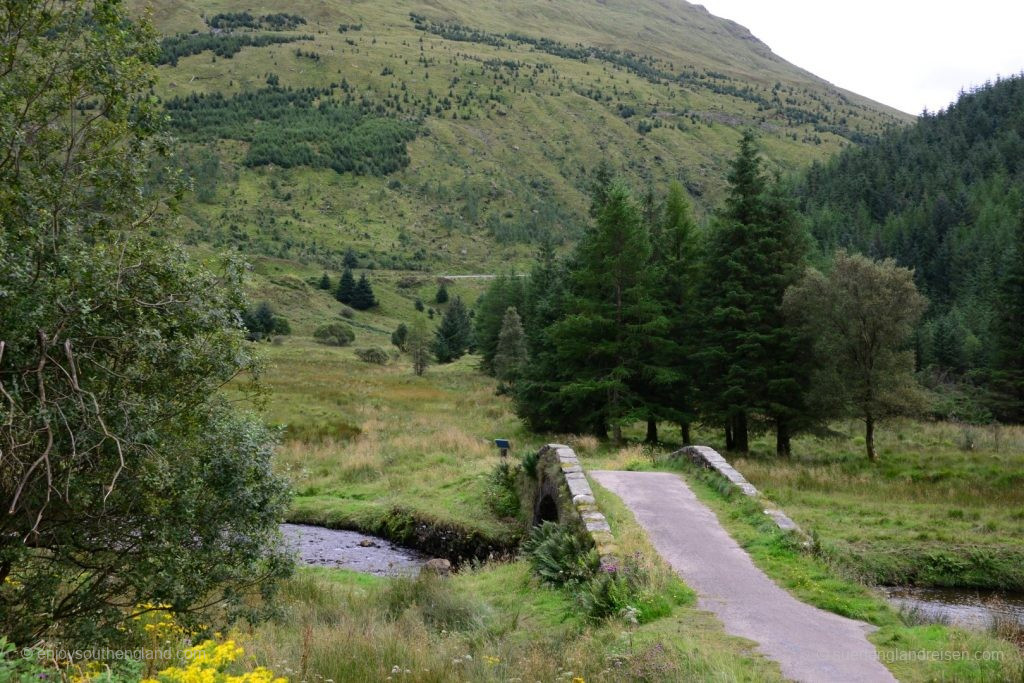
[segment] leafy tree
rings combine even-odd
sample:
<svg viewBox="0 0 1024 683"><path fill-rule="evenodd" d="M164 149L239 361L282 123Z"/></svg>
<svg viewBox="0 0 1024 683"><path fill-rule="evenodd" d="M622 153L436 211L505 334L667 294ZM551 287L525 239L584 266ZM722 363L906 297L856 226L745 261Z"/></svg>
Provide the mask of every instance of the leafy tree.
<svg viewBox="0 0 1024 683"><path fill-rule="evenodd" d="M449 294L447 288L447 283L442 282L439 287L435 295L435 303L440 305L449 302Z"/></svg>
<svg viewBox="0 0 1024 683"><path fill-rule="evenodd" d="M912 271L899 267L890 259L878 262L840 250L836 255L831 272L827 276L810 268L801 281L786 292L785 311L805 328L813 343L815 374L815 399L843 414L855 415L864 421L866 449L869 458L875 460L874 430L878 421L892 415L904 414L919 407L921 400L914 375L914 357L909 345L915 325L928 304L914 284Z"/></svg>
<svg viewBox="0 0 1024 683"><path fill-rule="evenodd" d="M474 335L478 351L481 356L481 367L487 374L495 374L494 359L497 352L499 338L508 307L518 308L523 306L524 294L521 278L503 273L490 282L487 290L478 300L474 322Z"/></svg>
<svg viewBox="0 0 1024 683"><path fill-rule="evenodd" d="M441 323L436 332L434 347L434 353L439 363L449 363L463 356L471 345L472 328L468 312L460 297L456 296L443 316Z"/></svg>
<svg viewBox="0 0 1024 683"><path fill-rule="evenodd" d="M1019 422L1024 421L1024 212L1022 210L1014 234L1014 239L1007 256L1007 264L999 284L997 306L999 312L995 325L995 358L993 376L993 387L998 399L996 408L1003 419Z"/></svg>
<svg viewBox="0 0 1024 683"><path fill-rule="evenodd" d="M335 298L340 302L347 305L352 305L353 299L355 295L356 283L351 269L346 268L343 272L339 280L335 294Z"/></svg>
<svg viewBox="0 0 1024 683"><path fill-rule="evenodd" d="M376 306L378 302L375 297L373 290L365 273L361 275L354 289L350 305L357 310L367 310Z"/></svg>
<svg viewBox="0 0 1024 683"><path fill-rule="evenodd" d="M288 506L287 487L271 467L274 438L257 419L238 413L219 391L223 385L254 366L241 324L243 264L230 261L216 273L190 260L185 252L151 236L169 227L169 205L143 182L166 146L157 134L162 115L151 93L156 40L150 27L134 23L119 2L76 3L6 3L0 12L5 38L0 47L0 271L0 412L0 503L5 511L0 526L0 631L20 647L42 641L86 645L120 641L120 627L137 613L125 604L165 603L181 622L191 626L247 611L245 596L259 586L268 598L275 579L287 574L291 563L277 528Z"/></svg>
<svg viewBox="0 0 1024 683"><path fill-rule="evenodd" d="M407 344L409 331L408 326L404 323L400 323L392 334L391 337L391 343L401 351L404 352L407 350Z"/></svg>
<svg viewBox="0 0 1024 683"><path fill-rule="evenodd" d="M319 282L319 289L329 291L331 290L331 281L328 273L324 272Z"/></svg>
<svg viewBox="0 0 1024 683"><path fill-rule="evenodd" d="M431 335L426 320L421 317L416 317L410 328L407 343L407 348L411 358L413 371L418 376L422 376L430 363L432 347Z"/></svg>
<svg viewBox="0 0 1024 683"><path fill-rule="evenodd" d="M528 360L525 334L518 313L514 307L509 307L506 311L499 336L493 364L495 377L504 382L513 383L520 377Z"/></svg>

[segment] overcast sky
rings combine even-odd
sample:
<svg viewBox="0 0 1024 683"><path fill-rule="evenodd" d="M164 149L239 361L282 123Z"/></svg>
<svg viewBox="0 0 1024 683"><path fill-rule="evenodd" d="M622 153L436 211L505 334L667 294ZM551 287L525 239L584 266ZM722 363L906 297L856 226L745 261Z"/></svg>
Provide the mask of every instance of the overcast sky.
<svg viewBox="0 0 1024 683"><path fill-rule="evenodd" d="M1009 76L1024 71L1024 0L932 0L865 0L839 3L834 0L692 0L714 14L738 22L771 47L777 55L839 86L915 115L925 108L933 112L950 104L961 90L995 79L996 75Z"/></svg>

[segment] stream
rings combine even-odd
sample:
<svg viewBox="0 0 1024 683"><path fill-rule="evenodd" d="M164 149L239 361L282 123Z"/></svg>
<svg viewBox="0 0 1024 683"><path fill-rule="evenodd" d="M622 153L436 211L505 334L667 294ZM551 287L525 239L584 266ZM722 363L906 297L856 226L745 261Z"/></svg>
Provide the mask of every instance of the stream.
<svg viewBox="0 0 1024 683"><path fill-rule="evenodd" d="M432 557L418 551L394 544L384 539L352 531L336 530L323 527L295 524L282 524L280 527L288 547L298 553L299 559L304 564L324 567L341 568L382 576L414 575Z"/></svg>
<svg viewBox="0 0 1024 683"><path fill-rule="evenodd" d="M898 607L917 610L925 617L952 624L977 628L986 628L992 624L994 618L1012 619L1024 626L1024 594L1014 593L999 593L965 589L903 587L883 587L882 590L891 602Z"/></svg>

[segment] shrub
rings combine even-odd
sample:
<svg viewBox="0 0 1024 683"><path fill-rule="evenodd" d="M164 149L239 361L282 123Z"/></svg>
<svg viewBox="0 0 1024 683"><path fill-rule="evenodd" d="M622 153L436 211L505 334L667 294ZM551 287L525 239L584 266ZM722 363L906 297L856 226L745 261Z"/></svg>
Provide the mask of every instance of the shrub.
<svg viewBox="0 0 1024 683"><path fill-rule="evenodd" d="M400 323L391 336L391 343L401 351L406 351L406 346L408 335L408 326L404 323Z"/></svg>
<svg viewBox="0 0 1024 683"><path fill-rule="evenodd" d="M355 355L363 362L384 365L388 364L389 358L388 353L383 349L375 347L358 349L355 351Z"/></svg>
<svg viewBox="0 0 1024 683"><path fill-rule="evenodd" d="M348 326L341 323L331 323L317 328L313 335L315 340L320 343L332 346L348 346L355 338L355 334Z"/></svg>
<svg viewBox="0 0 1024 683"><path fill-rule="evenodd" d="M545 522L541 525L533 528L523 547L534 572L542 581L556 586L577 585L587 582L593 577L599 566L599 559L591 541L573 528L552 522Z"/></svg>
<svg viewBox="0 0 1024 683"><path fill-rule="evenodd" d="M645 623L669 614L672 610L672 604L668 597L653 588L650 574L636 556L626 557L621 566L610 566L597 573L585 584L581 585L577 597L588 617L592 621L626 615L640 623Z"/></svg>
<svg viewBox="0 0 1024 683"><path fill-rule="evenodd" d="M540 450L529 450L521 457L521 466L524 472L530 476L535 477L537 473L537 467L540 457Z"/></svg>
<svg viewBox="0 0 1024 683"><path fill-rule="evenodd" d="M488 506L498 517L517 517L520 512L520 503L516 485L517 468L509 464L506 460L501 460L492 470L487 479L486 493Z"/></svg>

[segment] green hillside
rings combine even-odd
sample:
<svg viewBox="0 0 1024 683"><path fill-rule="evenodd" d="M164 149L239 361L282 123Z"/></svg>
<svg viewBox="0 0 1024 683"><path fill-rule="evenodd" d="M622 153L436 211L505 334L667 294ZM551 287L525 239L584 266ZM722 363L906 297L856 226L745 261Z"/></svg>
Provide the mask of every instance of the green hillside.
<svg viewBox="0 0 1024 683"><path fill-rule="evenodd" d="M664 186L670 178L682 181L702 213L720 198L725 167L743 128L759 128L766 156L781 170L799 168L854 143L867 141L909 117L837 88L779 58L745 29L688 3L646 0L491 3L322 1L293 6L241 4L216 0L157 2L149 11L165 40L157 94L167 103L171 132L186 143L178 154L197 183L180 230L186 241L334 268L347 247L354 247L366 267L461 272L489 271L502 262L523 263L541 237L571 242L585 224L587 174L602 159L640 185Z"/></svg>

